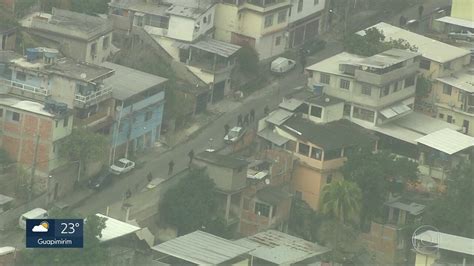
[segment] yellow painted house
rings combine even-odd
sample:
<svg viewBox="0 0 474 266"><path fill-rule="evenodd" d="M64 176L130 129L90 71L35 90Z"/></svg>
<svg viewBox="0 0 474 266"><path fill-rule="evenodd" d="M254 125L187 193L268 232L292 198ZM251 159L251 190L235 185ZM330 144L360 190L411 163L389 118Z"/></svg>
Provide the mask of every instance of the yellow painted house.
<svg viewBox="0 0 474 266"><path fill-rule="evenodd" d="M452 2L451 17L461 19L467 20L473 22L474 20L474 1L470 0L452 0Z"/></svg>

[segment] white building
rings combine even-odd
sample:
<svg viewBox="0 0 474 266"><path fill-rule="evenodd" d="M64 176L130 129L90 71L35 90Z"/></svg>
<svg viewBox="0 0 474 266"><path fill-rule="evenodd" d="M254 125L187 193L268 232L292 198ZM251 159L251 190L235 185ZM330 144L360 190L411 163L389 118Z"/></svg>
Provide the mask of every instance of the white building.
<svg viewBox="0 0 474 266"><path fill-rule="evenodd" d="M289 13L288 38L288 48L296 47L302 44L306 41L313 39L322 31L324 22L324 12L326 0L291 0L291 7Z"/></svg>

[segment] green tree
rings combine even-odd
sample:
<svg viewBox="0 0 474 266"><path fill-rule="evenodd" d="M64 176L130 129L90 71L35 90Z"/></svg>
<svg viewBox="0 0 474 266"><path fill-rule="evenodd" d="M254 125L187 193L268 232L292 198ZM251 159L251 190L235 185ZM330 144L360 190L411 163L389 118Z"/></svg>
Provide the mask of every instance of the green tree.
<svg viewBox="0 0 474 266"><path fill-rule="evenodd" d="M88 163L100 161L107 157L108 153L108 141L107 137L101 134L95 133L85 128L75 128L72 132L64 141L61 145L59 149L59 153L70 161L79 162L82 167L81 171L85 169Z"/></svg>
<svg viewBox="0 0 474 266"><path fill-rule="evenodd" d="M361 226L367 226L373 218L380 217L382 213L383 205L394 183L404 182L408 180L412 180L417 178L418 170L418 164L405 158L397 158L387 152L382 152L372 153L369 149L364 149L349 156L345 164L341 169L345 178L356 183L362 191L361 218Z"/></svg>
<svg viewBox="0 0 474 266"><path fill-rule="evenodd" d="M318 240L317 231L325 218L322 214L313 210L305 201L294 199L290 210L289 225L289 229L291 233L296 235L308 241L314 242Z"/></svg>
<svg viewBox="0 0 474 266"><path fill-rule="evenodd" d="M237 53L237 60L240 69L243 73L250 74L258 75L259 70L259 66L258 65L259 59L258 54L255 49L248 45L244 45Z"/></svg>
<svg viewBox="0 0 474 266"><path fill-rule="evenodd" d="M473 179L474 175L474 163L463 163L453 170L448 177L447 190L445 194L437 198L429 204L423 218L425 224L429 224L434 226L442 232L470 238L474 238L474 196L472 192L474 189L474 183Z"/></svg>
<svg viewBox="0 0 474 266"><path fill-rule="evenodd" d="M108 255L109 257L107 248L101 245L98 237L100 237L103 229L105 228L105 219L91 214L84 223L84 249L35 249L22 251L22 253L20 265L34 265L43 266L41 265L53 266L72 265L70 266L91 265L103 265L107 263ZM51 218L80 218L70 213L55 210L50 213Z"/></svg>
<svg viewBox="0 0 474 266"><path fill-rule="evenodd" d="M211 225L211 221L215 218L217 208L217 204L214 192L215 185L203 169L193 169L186 178L182 179L176 186L167 191L164 195L160 205L160 217L161 221L168 225L174 226L178 229L178 234L181 235L201 229L207 225ZM211 227L206 229L213 230Z"/></svg>
<svg viewBox="0 0 474 266"><path fill-rule="evenodd" d="M421 75L419 76L418 76L416 84L416 96L419 100L428 96L431 90L432 84L430 80Z"/></svg>
<svg viewBox="0 0 474 266"><path fill-rule="evenodd" d="M331 216L335 218L343 224L350 220L356 220L359 214L362 194L360 189L356 183L345 180L338 180L324 186L322 192L321 202L322 212Z"/></svg>
<svg viewBox="0 0 474 266"><path fill-rule="evenodd" d="M366 30L365 31L365 35L352 34L346 37L344 41L344 47L347 52L363 56L371 56L393 48L408 50L416 52L418 48L409 44L406 40L402 39L394 39L386 40L384 34L376 28L371 28Z"/></svg>

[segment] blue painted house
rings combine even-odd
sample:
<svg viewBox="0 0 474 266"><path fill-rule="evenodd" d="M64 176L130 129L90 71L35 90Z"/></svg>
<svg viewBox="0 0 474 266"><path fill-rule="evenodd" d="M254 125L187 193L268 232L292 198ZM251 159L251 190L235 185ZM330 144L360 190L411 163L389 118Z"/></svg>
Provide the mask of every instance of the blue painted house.
<svg viewBox="0 0 474 266"><path fill-rule="evenodd" d="M108 62L103 62L102 66L115 70L115 74L104 81L105 84L113 87L113 97L115 100L115 112L114 123L112 133L111 161L124 156L126 157L131 154L153 146L160 136L164 105L165 87L167 79L130 68Z"/></svg>

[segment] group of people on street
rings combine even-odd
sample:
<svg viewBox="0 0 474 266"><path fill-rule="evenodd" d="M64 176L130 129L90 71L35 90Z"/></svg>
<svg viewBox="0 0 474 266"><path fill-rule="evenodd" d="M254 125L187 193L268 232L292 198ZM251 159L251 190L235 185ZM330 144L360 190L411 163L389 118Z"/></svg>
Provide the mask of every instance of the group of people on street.
<svg viewBox="0 0 474 266"><path fill-rule="evenodd" d="M174 166L175 164L173 160L171 160L168 164L168 175L172 175L173 174ZM188 167L191 167L192 161L193 163L194 155L194 151L195 150L191 149L188 154L189 160ZM151 176L151 173L150 174Z"/></svg>
<svg viewBox="0 0 474 266"><path fill-rule="evenodd" d="M250 125L251 122L252 124L255 120L255 110L251 108L250 113L246 114L244 115L246 116L242 116L242 114L239 114L237 120L237 126L238 126L242 127ZM227 131L226 135L227 135L228 131ZM226 125L228 126L227 123Z"/></svg>

